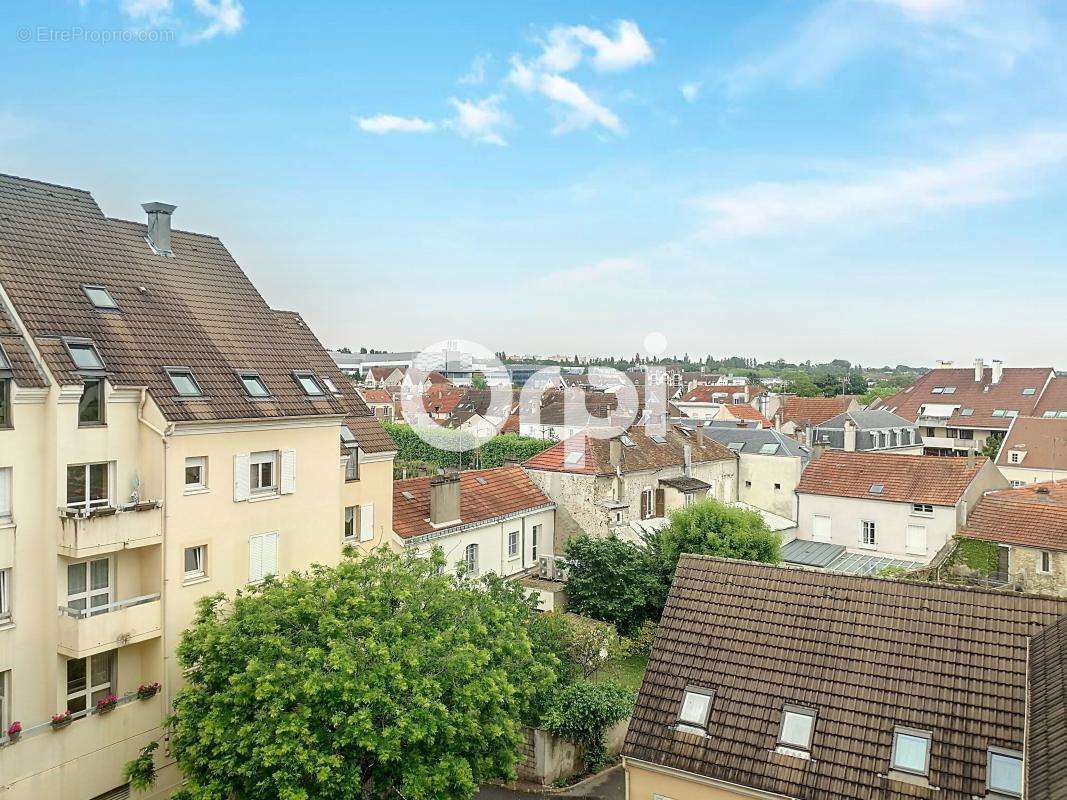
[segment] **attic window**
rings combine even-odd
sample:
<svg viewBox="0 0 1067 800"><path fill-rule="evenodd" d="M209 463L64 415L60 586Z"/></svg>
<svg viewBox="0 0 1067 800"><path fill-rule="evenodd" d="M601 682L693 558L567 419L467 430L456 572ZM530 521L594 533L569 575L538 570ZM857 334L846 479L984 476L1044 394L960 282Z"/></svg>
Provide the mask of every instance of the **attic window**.
<svg viewBox="0 0 1067 800"><path fill-rule="evenodd" d="M191 371L186 368L168 367L164 370L179 396L184 397L197 397L203 394Z"/></svg>
<svg viewBox="0 0 1067 800"><path fill-rule="evenodd" d="M944 387L936 387L932 388L931 393L936 394L940 394L944 393Z"/></svg>
<svg viewBox="0 0 1067 800"><path fill-rule="evenodd" d="M407 491L402 491L402 495L404 499L409 500L414 500L415 498L413 494L411 492Z"/></svg>
<svg viewBox="0 0 1067 800"><path fill-rule="evenodd" d="M1023 396L1032 396L1036 394L1036 388L1025 388L1021 391Z"/></svg>
<svg viewBox="0 0 1067 800"><path fill-rule="evenodd" d="M714 690L698 687L687 687L684 694L678 720L679 729L692 733L705 733L714 695Z"/></svg>
<svg viewBox="0 0 1067 800"><path fill-rule="evenodd" d="M580 450L576 451L565 454L564 464L569 465L578 465L583 459L584 453Z"/></svg>
<svg viewBox="0 0 1067 800"><path fill-rule="evenodd" d="M0 370L11 370L11 364L3 350L0 346ZM1054 416L1055 412L1052 412Z"/></svg>
<svg viewBox="0 0 1067 800"><path fill-rule="evenodd" d="M323 377L323 382L326 387L330 392L338 395L339 391L336 386L333 382L329 377Z"/></svg>
<svg viewBox="0 0 1067 800"><path fill-rule="evenodd" d="M94 307L99 310L118 310L118 305L106 288L101 286L89 285L82 285L82 289L85 294Z"/></svg>
<svg viewBox="0 0 1067 800"><path fill-rule="evenodd" d="M892 769L918 775L927 775L929 771L930 750L932 737L930 732L898 727L894 729L893 747L891 765Z"/></svg>
<svg viewBox="0 0 1067 800"><path fill-rule="evenodd" d="M624 434L620 438L623 445L627 447L636 447L635 443L629 436Z"/></svg>
<svg viewBox="0 0 1067 800"><path fill-rule="evenodd" d="M104 365L100 356L94 345L90 342L86 341L81 341L65 340L68 351L76 367L82 370L93 370L98 371L104 369Z"/></svg>
<svg viewBox="0 0 1067 800"><path fill-rule="evenodd" d="M258 373L250 372L240 373L239 377L248 395L254 398L261 398L268 397L270 393L261 377Z"/></svg>
<svg viewBox="0 0 1067 800"><path fill-rule="evenodd" d="M476 476L475 479L478 484L483 486L488 484L487 480L484 477L480 476Z"/></svg>
<svg viewBox="0 0 1067 800"><path fill-rule="evenodd" d="M1022 797L1022 757L1020 753L998 748L989 748L989 754L987 776L987 784L989 792L1015 797Z"/></svg>
<svg viewBox="0 0 1067 800"><path fill-rule="evenodd" d="M957 387L953 386L944 387L943 394L953 394L957 392Z"/></svg>
<svg viewBox="0 0 1067 800"><path fill-rule="evenodd" d="M760 454L767 455L773 455L777 453L780 448L780 445L776 443L769 443L761 446L760 450Z"/></svg>
<svg viewBox="0 0 1067 800"><path fill-rule="evenodd" d="M356 439L350 428L346 425L341 425L341 441L346 445L351 445L356 443Z"/></svg>
<svg viewBox="0 0 1067 800"><path fill-rule="evenodd" d="M728 449L735 452L739 452L743 451L745 444L744 442L730 442L728 445Z"/></svg>
<svg viewBox="0 0 1067 800"><path fill-rule="evenodd" d="M665 437L661 435L656 434L649 437L651 441L657 444L661 444L662 445L668 443Z"/></svg>
<svg viewBox="0 0 1067 800"><path fill-rule="evenodd" d="M786 705L783 709L781 724L778 740L779 745L805 751L810 751L816 717L815 711L794 706Z"/></svg>
<svg viewBox="0 0 1067 800"><path fill-rule="evenodd" d="M975 413L973 408L963 408L960 412L960 416L971 416Z"/></svg>
<svg viewBox="0 0 1067 800"><path fill-rule="evenodd" d="M997 418L1004 417L1006 413L1004 409L994 409L991 416Z"/></svg>
<svg viewBox="0 0 1067 800"><path fill-rule="evenodd" d="M885 484L872 484L869 489L869 494L880 494L884 493L885 488Z"/></svg>
<svg viewBox="0 0 1067 800"><path fill-rule="evenodd" d="M318 397L324 395L324 390L314 376L308 373L298 373L294 372L293 375L294 378L308 396Z"/></svg>

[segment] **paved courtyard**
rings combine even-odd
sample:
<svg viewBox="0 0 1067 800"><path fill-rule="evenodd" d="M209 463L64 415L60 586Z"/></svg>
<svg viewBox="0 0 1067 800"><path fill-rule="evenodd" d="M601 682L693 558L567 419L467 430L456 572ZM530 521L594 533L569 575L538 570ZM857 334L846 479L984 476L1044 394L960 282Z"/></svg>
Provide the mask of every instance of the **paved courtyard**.
<svg viewBox="0 0 1067 800"><path fill-rule="evenodd" d="M482 788L476 797L477 800L537 800L541 798L585 798L589 800L624 800L625 794L624 774L621 765L616 767L584 783L576 789L563 793L555 793L525 792L490 786Z"/></svg>

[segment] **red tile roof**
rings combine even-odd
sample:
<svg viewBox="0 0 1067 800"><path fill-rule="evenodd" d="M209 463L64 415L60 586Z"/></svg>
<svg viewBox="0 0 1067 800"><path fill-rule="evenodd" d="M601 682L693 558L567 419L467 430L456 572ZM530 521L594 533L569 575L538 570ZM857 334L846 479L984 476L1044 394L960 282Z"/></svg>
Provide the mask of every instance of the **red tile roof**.
<svg viewBox="0 0 1067 800"><path fill-rule="evenodd" d="M1067 376L1058 376L1052 378L1048 384L1033 412L1033 416L1041 417L1051 413L1062 413L1067 417Z"/></svg>
<svg viewBox="0 0 1067 800"><path fill-rule="evenodd" d="M808 464L796 489L797 493L828 495L894 502L922 503L947 506L955 506L988 459L981 457L976 458L973 466L968 466L967 459L961 458L883 453L828 451ZM871 493L872 486L883 486L880 493Z"/></svg>
<svg viewBox="0 0 1067 800"><path fill-rule="evenodd" d="M997 465L1004 467L1018 467L1024 469L1060 470L1067 478L1067 418L1018 417L1014 420L997 456ZM1011 462L1011 455L1013 451L1024 453L1022 461L1016 464Z"/></svg>
<svg viewBox="0 0 1067 800"><path fill-rule="evenodd" d="M978 502L961 534L972 538L1050 550L1067 551L1067 484L1050 482L987 493Z"/></svg>
<svg viewBox="0 0 1067 800"><path fill-rule="evenodd" d="M448 528L434 528L430 523L430 477L424 477L395 481L393 485L393 530L400 538L407 539L472 523L481 522L524 511L553 507L552 503L518 465L490 469L460 472L460 498L461 522ZM405 492L413 496L411 500L406 497Z"/></svg>
<svg viewBox="0 0 1067 800"><path fill-rule="evenodd" d="M780 417L783 423L790 422L800 426L818 425L848 410L857 396L843 395L832 397L808 397L790 396L785 398L776 415Z"/></svg>
<svg viewBox="0 0 1067 800"><path fill-rule="evenodd" d="M736 395L749 399L745 386L711 385L705 385L701 384L686 392L678 402L683 403L691 402L696 403L717 403L728 402Z"/></svg>
<svg viewBox="0 0 1067 800"><path fill-rule="evenodd" d="M387 391L383 389L363 389L359 391L365 402L376 404L390 404L394 401L392 395Z"/></svg>
<svg viewBox="0 0 1067 800"><path fill-rule="evenodd" d="M755 421L761 424L765 428L773 427L771 421L758 412L755 408L747 404L740 404L733 403L724 406L724 410L736 419L741 420Z"/></svg>
<svg viewBox="0 0 1067 800"><path fill-rule="evenodd" d="M623 753L627 757L782 796L807 800L896 800L907 798L966 800L986 796L987 746L1023 749L1027 692L1027 642L1067 611L1067 600L881 579L696 556L681 557L629 727ZM931 731L929 789L887 779L896 725ZM810 760L775 753L785 703L816 711ZM687 685L714 690L706 736L683 733L675 728Z"/></svg>

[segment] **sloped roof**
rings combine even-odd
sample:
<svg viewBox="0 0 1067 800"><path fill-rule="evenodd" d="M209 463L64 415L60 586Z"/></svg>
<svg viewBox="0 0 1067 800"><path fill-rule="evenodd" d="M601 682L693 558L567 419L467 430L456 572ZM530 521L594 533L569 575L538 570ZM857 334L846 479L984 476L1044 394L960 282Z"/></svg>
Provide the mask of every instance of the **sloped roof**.
<svg viewBox="0 0 1067 800"><path fill-rule="evenodd" d="M975 506L961 535L973 538L1050 550L1067 551L1067 484L1050 482L986 493Z"/></svg>
<svg viewBox="0 0 1067 800"><path fill-rule="evenodd" d="M795 440L772 428L744 428L704 427L704 435L713 439L735 451L740 453L781 457L798 457L806 461L813 455L810 450L802 446ZM778 450L773 453L761 453L761 448L769 445L779 445Z"/></svg>
<svg viewBox="0 0 1067 800"><path fill-rule="evenodd" d="M1033 416L1042 417L1048 414L1062 414L1067 415L1067 376L1056 376L1051 379L1041 396L1033 412Z"/></svg>
<svg viewBox="0 0 1067 800"><path fill-rule="evenodd" d="M724 406L725 411L738 420L755 421L767 428L772 426L771 422L752 406L745 403L731 403Z"/></svg>
<svg viewBox="0 0 1067 800"><path fill-rule="evenodd" d="M1027 711L1028 722L1026 740L1026 797L1030 800L1061 800L1067 797L1067 615L1062 617L1031 640L1028 678L1030 706Z"/></svg>
<svg viewBox="0 0 1067 800"><path fill-rule="evenodd" d="M717 403L731 398L735 395L746 396L746 386L720 385L715 384L711 385L699 384L684 394L677 402L686 403Z"/></svg>
<svg viewBox="0 0 1067 800"><path fill-rule="evenodd" d="M147 225L106 218L88 192L9 176L0 176L0 281L51 372L61 384L79 384L83 380L63 344L62 336L91 339L103 359L110 382L117 386L146 387L169 422L370 414L357 393L298 314L271 309L220 241L215 237L175 230L172 234L173 258L156 256L145 241ZM204 393L199 399L180 398L163 370L167 366L189 368ZM306 371L333 382L339 391L314 398L305 395L292 372ZM104 286L119 305L119 311L96 311L81 287L86 284ZM237 372L257 371L272 394L268 399L248 398Z"/></svg>
<svg viewBox="0 0 1067 800"><path fill-rule="evenodd" d="M47 379L38 368L29 346L8 314L2 303L0 303L0 348L10 365L11 377L16 385L25 388L41 388L48 385Z"/></svg>
<svg viewBox="0 0 1067 800"><path fill-rule="evenodd" d="M881 406L903 417L913 420L918 419L922 405L947 405L958 406L947 420L948 426L978 428L993 430L1007 430L1012 417L992 415L995 410L1014 411L1020 416L1031 416L1039 401L1041 393L1053 372L1050 367L1034 368L1018 368L1004 367L1000 382L992 384L992 368L984 368L981 382L975 380L975 369L939 368L929 371L900 393L884 400ZM946 388L955 389L947 394L933 390ZM1034 390L1033 394L1024 395L1023 390ZM963 409L971 410L970 414L963 415Z"/></svg>
<svg viewBox="0 0 1067 800"><path fill-rule="evenodd" d="M710 437L705 437L701 445L695 435L690 436L679 431L677 427L669 424L662 442L655 441L647 434L644 427L634 425L627 430L626 435L631 444L622 446L622 472L626 473L684 465L684 445L690 445L693 463L737 459L736 455ZM579 462L567 464L567 441L562 441L529 459L522 465L528 469L598 475L609 475L615 472L610 462L610 440L579 436L584 442L584 458Z"/></svg>
<svg viewBox="0 0 1067 800"><path fill-rule="evenodd" d="M1009 467L1018 466L1024 468L1062 470L1067 478L1067 418L1020 417L1013 420L1008 433L998 453L997 466ZM1026 453L1020 464L1013 464L1010 460L1011 451Z"/></svg>
<svg viewBox="0 0 1067 800"><path fill-rule="evenodd" d="M542 508L553 508L553 504L518 465L489 469L460 472L460 502L461 522L447 528L434 528L430 523L430 476L393 481L393 530L401 538L408 539L521 512Z"/></svg>
<svg viewBox="0 0 1067 800"><path fill-rule="evenodd" d="M393 401L393 397L387 390L381 389L360 389L359 392L366 403L383 404L391 404Z"/></svg>
<svg viewBox="0 0 1067 800"><path fill-rule="evenodd" d="M626 737L623 755L693 774L795 798L815 800L894 800L904 797L968 800L985 795L987 746L1023 750L1027 641L1067 611L1067 600L899 581L688 555L680 561ZM930 783L940 791L919 790L884 777L890 765L893 729L896 724L932 732ZM816 710L810 761L775 753L785 703ZM687 685L715 690L706 737L674 730Z"/></svg>
<svg viewBox="0 0 1067 800"><path fill-rule="evenodd" d="M876 409L872 410L855 410L845 412L818 424L819 429L843 429L846 420L851 420L859 430L894 428L910 428L915 427L915 423L885 409Z"/></svg>
<svg viewBox="0 0 1067 800"><path fill-rule="evenodd" d="M809 397L789 396L784 399L776 415L781 417L782 422L792 422L798 425L818 425L846 411L856 398L855 396L842 395L833 397Z"/></svg>
<svg viewBox="0 0 1067 800"><path fill-rule="evenodd" d="M807 465L796 488L797 493L817 494L894 502L922 503L955 506L988 459L981 457L974 459L974 466L969 466L964 458L862 452L828 451ZM881 491L871 492L874 486L882 487Z"/></svg>

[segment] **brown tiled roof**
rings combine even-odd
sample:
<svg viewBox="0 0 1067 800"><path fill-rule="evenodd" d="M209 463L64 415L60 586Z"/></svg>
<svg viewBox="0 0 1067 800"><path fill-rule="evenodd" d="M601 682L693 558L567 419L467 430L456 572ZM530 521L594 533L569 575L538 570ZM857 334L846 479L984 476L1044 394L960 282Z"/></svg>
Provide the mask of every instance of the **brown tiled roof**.
<svg viewBox="0 0 1067 800"><path fill-rule="evenodd" d="M1067 376L1056 376L1051 379L1041 396L1034 410L1033 415L1040 418L1049 412L1062 412L1067 414Z"/></svg>
<svg viewBox="0 0 1067 800"><path fill-rule="evenodd" d="M1011 417L992 417L993 410L1015 411L1021 416L1031 416L1052 373L1052 368L1004 368L1000 382L992 384L992 368L984 368L982 382L974 381L974 369L950 368L937 368L926 373L903 391L883 401L882 406L909 420L917 420L923 404L952 405L959 406L948 419L947 426L996 430L1006 430L1011 422ZM956 387L954 393L933 393L934 388ZM1032 389L1036 392L1030 396L1022 394L1025 389ZM960 413L964 409L971 409L972 413L965 416Z"/></svg>
<svg viewBox="0 0 1067 800"><path fill-rule="evenodd" d="M1067 616L1061 616L1057 621L1031 640L1028 681L1029 685L1029 706L1027 713L1026 755L1026 797L1030 800L1062 800L1067 797Z"/></svg>
<svg viewBox="0 0 1067 800"><path fill-rule="evenodd" d="M904 797L964 800L985 796L987 746L1023 749L1027 640L1067 611L1067 601L1023 595L889 580L686 555L679 564L627 734L624 756L710 778L804 800L897 800ZM932 732L929 781L939 792L884 778L890 766L893 729L898 725ZM812 709L817 713L809 761L775 752L784 703ZM673 730L687 685L715 690L706 737Z"/></svg>
<svg viewBox="0 0 1067 800"><path fill-rule="evenodd" d="M986 493L975 506L961 535L973 538L1050 550L1067 551L1067 484L1050 482Z"/></svg>
<svg viewBox="0 0 1067 800"><path fill-rule="evenodd" d="M643 426L632 426L625 432L634 446L622 446L622 472L626 473L684 465L684 446L690 444L693 464L724 460L737 460L737 455L723 445L709 437L703 437L703 444L699 443L698 438L681 432L676 426L668 425L664 443L654 442L646 433ZM550 471L573 472L584 474L609 475L615 471L610 462L610 440L585 437L585 458L578 464L567 464L565 460L567 452L566 442L560 442L524 462L525 468Z"/></svg>
<svg viewBox="0 0 1067 800"><path fill-rule="evenodd" d="M1064 471L1064 477L1067 477L1067 418L1018 417L1014 420L999 451L996 462L998 466L1043 469L1055 469ZM1010 454L1013 450L1026 453L1020 464L1011 464Z"/></svg>
<svg viewBox="0 0 1067 800"><path fill-rule="evenodd" d="M11 366L11 377L16 385L25 388L42 388L48 385L47 380L38 368L30 348L1 303L0 305L0 346Z"/></svg>
<svg viewBox="0 0 1067 800"><path fill-rule="evenodd" d="M760 423L763 427L768 428L772 427L772 423L755 409L750 405L743 403L739 404L733 403L724 406L725 410L736 419L743 420L754 421Z"/></svg>
<svg viewBox="0 0 1067 800"><path fill-rule="evenodd" d="M461 525L484 521L532 509L552 507L552 503L518 465L490 469L460 472L460 495ZM393 482L393 530L400 538L409 539L449 528L434 528L430 523L430 477L420 477ZM405 492L413 496L411 500L406 497Z"/></svg>
<svg viewBox="0 0 1067 800"><path fill-rule="evenodd" d="M776 415L781 417L782 422L792 422L800 426L813 425L818 425L848 410L856 396L842 395L833 397L806 397L792 396L786 397Z"/></svg>
<svg viewBox="0 0 1067 800"><path fill-rule="evenodd" d="M709 385L701 384L686 392L678 402L713 403L722 402L738 395L748 398L745 386Z"/></svg>
<svg viewBox="0 0 1067 800"><path fill-rule="evenodd" d="M361 389L359 392L366 403L385 404L390 404L393 400L392 395L387 391L383 389Z"/></svg>
<svg viewBox="0 0 1067 800"><path fill-rule="evenodd" d="M146 225L106 218L88 192L0 175L0 281L43 356L48 368L61 384L82 382L60 337L90 338L104 360L109 380L116 386L146 387L168 420L178 422L335 415L346 416L370 414L353 388L298 314L271 310L217 237L178 231L172 232L173 258L155 256L145 241ZM179 398L163 370L166 365L190 368L205 396L191 400ZM319 399L308 398L291 373L305 370L332 381L339 391ZM268 401L248 398L236 373L239 369L257 371L273 395ZM105 286L120 307L118 312L96 311L80 288L84 284Z"/></svg>
<svg viewBox="0 0 1067 800"><path fill-rule="evenodd" d="M828 451L808 464L796 489L797 493L817 494L896 502L922 503L955 506L988 458L976 457L974 466L968 467L967 459L961 458L869 452ZM883 486L882 492L871 493L872 486Z"/></svg>

